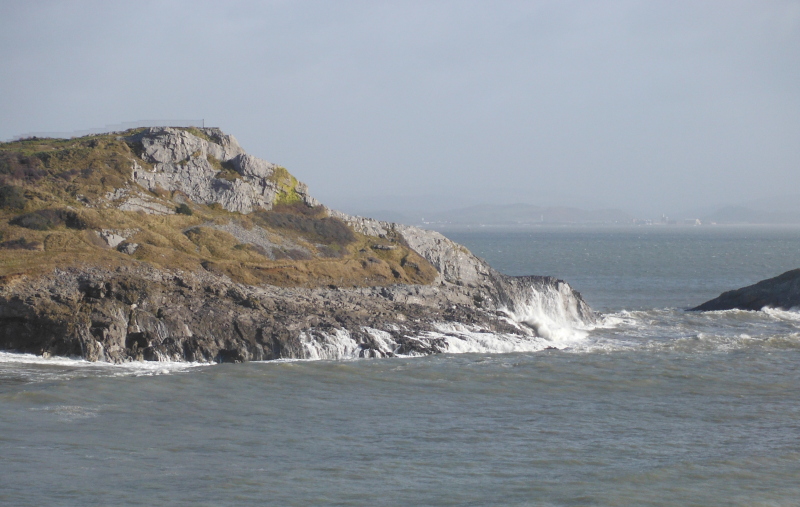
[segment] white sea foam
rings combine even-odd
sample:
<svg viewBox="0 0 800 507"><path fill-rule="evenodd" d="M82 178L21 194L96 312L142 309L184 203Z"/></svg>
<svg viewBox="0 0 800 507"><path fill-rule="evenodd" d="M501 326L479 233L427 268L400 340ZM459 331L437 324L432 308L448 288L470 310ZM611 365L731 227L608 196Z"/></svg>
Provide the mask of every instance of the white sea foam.
<svg viewBox="0 0 800 507"><path fill-rule="evenodd" d="M568 285L563 283L555 286L549 286L541 290L531 287L525 293L522 300L513 302L513 308L505 308L501 309L508 317L511 323L524 330L532 330L536 336L555 341L572 340L586 337L586 331L595 328L594 323L588 323L582 318L578 309L578 302Z"/></svg>
<svg viewBox="0 0 800 507"><path fill-rule="evenodd" d="M210 363L201 363L170 361L135 361L116 364L104 362L91 362L83 359L62 357L44 357L26 353L0 352L0 365L11 365L29 367L57 367L61 369L76 371L91 369L110 376L136 376L168 374L178 372L197 367L208 366Z"/></svg>
<svg viewBox="0 0 800 507"><path fill-rule="evenodd" d="M450 323L442 323L435 326L438 332L427 333L423 336L429 338L443 338L448 346L441 352L456 353L498 353L521 352L533 352L551 348L568 348L576 345L584 341L586 337L586 332L560 333L546 337L503 333L502 334L487 332L467 325Z"/></svg>
<svg viewBox="0 0 800 507"><path fill-rule="evenodd" d="M0 363L14 363L29 364L50 365L73 366L77 367L95 364L79 358L57 357L59 356L47 358L31 354L0 351Z"/></svg>
<svg viewBox="0 0 800 507"><path fill-rule="evenodd" d="M773 318L778 320L791 322L800 324L800 309L796 308L793 308L789 310L783 310L766 307L762 309L764 313Z"/></svg>
<svg viewBox="0 0 800 507"><path fill-rule="evenodd" d="M551 348L580 350L588 348L587 338L590 331L598 327L615 327L621 320L615 317L603 318L598 322L586 323L578 310L578 302L568 285L560 284L540 290L532 286L513 302L513 310L508 308L503 309L506 321L519 329L521 333L495 333L473 326L451 322L434 324L434 329L414 335L406 334L401 343L389 332L369 327L360 329L370 338L365 342L356 338L346 329L325 330L313 329L299 334L304 360L343 360L367 357L408 356L422 355L428 353L492 353L533 352Z"/></svg>
<svg viewBox="0 0 800 507"><path fill-rule="evenodd" d="M404 341L418 342L418 349L434 353L492 353L535 352L550 348L568 349L580 346L586 339L586 333L560 334L556 339L524 334L494 333L472 326L456 323L439 323L434 325L435 330L423 332L417 335L405 335ZM362 329L372 338L372 343L368 346L360 344L346 329L338 329L332 332L315 330L300 334L306 360L341 360L371 357L401 356L405 357L423 355L422 352L399 353L402 347L390 333L376 329L366 327Z"/></svg>
<svg viewBox="0 0 800 507"><path fill-rule="evenodd" d="M312 333L306 332L300 333L300 340L302 344L306 355L306 359L350 359L358 357L361 350L360 345L352 337L346 329L337 329L331 333L320 331Z"/></svg>

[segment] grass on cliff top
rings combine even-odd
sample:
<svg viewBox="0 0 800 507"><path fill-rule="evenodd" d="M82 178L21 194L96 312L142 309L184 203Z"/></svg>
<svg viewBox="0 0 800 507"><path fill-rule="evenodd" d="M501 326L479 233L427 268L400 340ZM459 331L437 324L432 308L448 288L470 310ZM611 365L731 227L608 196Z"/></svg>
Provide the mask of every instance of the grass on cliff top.
<svg viewBox="0 0 800 507"><path fill-rule="evenodd" d="M229 212L216 205L207 206L188 202L189 214L154 215L93 207L107 193L127 185L139 188L131 179L132 163L148 166L137 154L137 147L130 145L117 134L104 134L75 139L32 139L0 144L0 277L4 280L17 279L20 274L33 275L71 266L99 266L107 268L145 264L160 268L213 271L244 283L310 287L323 285L356 286L384 285L398 283L431 284L437 273L430 264L404 245L401 238L375 238L357 234L339 220L328 216L323 208L309 208L296 192L297 180L280 166L271 177L279 190L276 205L272 210L245 215ZM259 228L282 247L268 251L262 247L237 240L233 235L217 228L234 222L245 229ZM97 232L106 229L129 235L125 243L135 243L139 246L131 256L109 247ZM176 208L187 199L176 193L160 191L149 194ZM221 173L232 170L220 162Z"/></svg>
<svg viewBox="0 0 800 507"><path fill-rule="evenodd" d="M435 278L436 272L427 262L414 252L389 241L353 233L353 239L345 245L331 241L327 246L338 252L324 256L319 253L326 244L306 242L301 232L293 231L293 235L274 233L277 237L288 239L314 253L310 258L288 258L272 260L257 246L241 242L228 232L213 228L215 224L224 225L228 220L198 211L193 215L152 215L114 210L83 210L80 216L89 226L85 229L75 229L62 224L46 230L34 230L0 221L1 245L20 241L32 249L0 246L0 276L45 273L56 267L81 266L99 266L110 269L142 263L161 268L195 271L202 269L225 275L243 283L309 287L329 285L346 286L365 286L404 283L427 284ZM108 247L95 231L109 228L115 230L136 230L126 242L140 245L131 256ZM372 248L377 245L394 246L394 249ZM247 227L247 219L238 224Z"/></svg>

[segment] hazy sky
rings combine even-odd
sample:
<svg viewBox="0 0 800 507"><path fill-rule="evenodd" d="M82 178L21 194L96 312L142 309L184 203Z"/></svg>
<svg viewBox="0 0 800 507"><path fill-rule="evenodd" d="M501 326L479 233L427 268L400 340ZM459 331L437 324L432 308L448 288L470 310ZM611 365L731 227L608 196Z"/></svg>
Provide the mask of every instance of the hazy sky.
<svg viewBox="0 0 800 507"><path fill-rule="evenodd" d="M26 1L0 0L0 141L28 132L74 131L134 120L201 118L235 136L250 153L282 165L310 185L312 193L327 204L349 211L437 207L516 202L621 208L638 213L655 213L799 192L800 186L800 1L684 1L378 2Z"/></svg>

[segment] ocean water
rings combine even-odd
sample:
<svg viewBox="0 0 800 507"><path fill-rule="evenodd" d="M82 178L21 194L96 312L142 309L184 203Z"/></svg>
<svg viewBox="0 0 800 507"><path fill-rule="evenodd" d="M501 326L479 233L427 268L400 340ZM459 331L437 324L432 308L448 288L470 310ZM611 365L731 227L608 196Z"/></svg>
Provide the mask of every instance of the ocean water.
<svg viewBox="0 0 800 507"><path fill-rule="evenodd" d="M686 313L682 311L721 293L800 266L800 228L708 227L588 228L582 227L444 231L508 274L551 274L569 281L603 317L597 326L565 324L548 338L527 339L487 335L465 327L442 327L450 352L422 358L350 359L211 365L144 363L116 366L0 352L0 505L568 505L637 506L688 505L795 506L800 498L800 311Z"/></svg>

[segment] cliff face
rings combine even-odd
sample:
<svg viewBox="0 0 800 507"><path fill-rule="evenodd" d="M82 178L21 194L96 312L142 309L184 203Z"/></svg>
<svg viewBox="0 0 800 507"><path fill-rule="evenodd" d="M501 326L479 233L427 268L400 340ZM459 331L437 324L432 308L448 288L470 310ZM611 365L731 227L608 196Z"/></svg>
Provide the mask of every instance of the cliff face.
<svg viewBox="0 0 800 507"><path fill-rule="evenodd" d="M111 362L143 360L238 361L284 358L373 357L465 350L465 343L502 335L510 340L557 339L560 331L592 324L596 315L565 282L547 277L506 277L464 248L435 232L348 215L324 208L283 168L246 154L234 138L214 129L159 128L57 143L39 140L0 145L0 155L37 173L32 182L0 167L0 232L9 240L0 245L0 348L41 354L70 355ZM1 199L9 193L23 197L12 207ZM91 170L77 170L74 165L88 165Z"/></svg>
<svg viewBox="0 0 800 507"><path fill-rule="evenodd" d="M135 165L132 180L148 190L155 191L159 189L171 192L180 192L191 201L206 205L217 203L228 211L247 214L259 208L271 209L276 202L298 200L310 206L316 206L320 204L308 195L306 185L300 183L281 167L245 153L233 136L226 135L217 129L195 129L199 136L185 130L166 128L151 128L125 138L131 143L141 147L139 155L148 165Z"/></svg>

